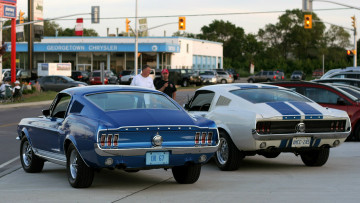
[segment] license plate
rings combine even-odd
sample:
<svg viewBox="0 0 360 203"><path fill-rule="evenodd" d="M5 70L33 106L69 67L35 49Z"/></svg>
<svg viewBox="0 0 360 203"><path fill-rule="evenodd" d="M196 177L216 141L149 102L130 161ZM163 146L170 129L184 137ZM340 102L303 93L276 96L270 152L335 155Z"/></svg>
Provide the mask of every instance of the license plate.
<svg viewBox="0 0 360 203"><path fill-rule="evenodd" d="M169 164L169 152L147 152L146 155L146 165L164 165Z"/></svg>
<svg viewBox="0 0 360 203"><path fill-rule="evenodd" d="M293 138L292 141L292 147L309 147L310 145L311 138L309 137L295 137L297 138Z"/></svg>

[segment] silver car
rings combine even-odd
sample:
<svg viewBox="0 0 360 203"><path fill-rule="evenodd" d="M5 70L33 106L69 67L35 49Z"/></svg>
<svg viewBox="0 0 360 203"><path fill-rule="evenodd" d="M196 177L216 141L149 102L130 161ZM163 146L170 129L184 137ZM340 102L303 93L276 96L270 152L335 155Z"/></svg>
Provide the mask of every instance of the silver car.
<svg viewBox="0 0 360 203"><path fill-rule="evenodd" d="M217 78L217 82L220 83L224 84L227 83L232 83L234 82L234 78L226 71L222 71L218 70L216 71L218 75Z"/></svg>

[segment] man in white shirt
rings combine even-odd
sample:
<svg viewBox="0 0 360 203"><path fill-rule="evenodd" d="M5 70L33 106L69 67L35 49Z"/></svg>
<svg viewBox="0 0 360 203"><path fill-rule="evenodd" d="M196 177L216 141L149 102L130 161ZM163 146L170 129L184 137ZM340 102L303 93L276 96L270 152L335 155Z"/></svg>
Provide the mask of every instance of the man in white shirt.
<svg viewBox="0 0 360 203"><path fill-rule="evenodd" d="M141 74L136 75L133 79L130 85L133 86L138 86L150 88L155 90L155 85L154 87L153 79L149 76L151 72L151 70L150 66L146 65L144 66L143 66Z"/></svg>
<svg viewBox="0 0 360 203"><path fill-rule="evenodd" d="M0 87L0 94L1 92L0 98L5 98L5 94L6 88L7 86L11 87L9 83L9 81L5 81Z"/></svg>

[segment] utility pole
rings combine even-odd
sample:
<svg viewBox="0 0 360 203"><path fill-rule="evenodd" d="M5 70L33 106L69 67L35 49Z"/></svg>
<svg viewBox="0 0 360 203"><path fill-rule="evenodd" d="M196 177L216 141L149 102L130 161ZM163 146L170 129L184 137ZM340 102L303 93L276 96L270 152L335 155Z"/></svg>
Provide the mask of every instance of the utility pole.
<svg viewBox="0 0 360 203"><path fill-rule="evenodd" d="M33 66L33 42L34 38L33 27L33 23L29 24L27 28L29 29L27 30L28 36L28 67L30 72L32 72ZM32 22L34 20L33 11L33 0L28 0L28 22Z"/></svg>
<svg viewBox="0 0 360 203"><path fill-rule="evenodd" d="M138 31L137 24L138 18L137 20L138 14L137 15L138 7L138 0L136 0L136 4L135 17L135 46L134 63L134 72L136 76L138 74L137 69L138 71Z"/></svg>

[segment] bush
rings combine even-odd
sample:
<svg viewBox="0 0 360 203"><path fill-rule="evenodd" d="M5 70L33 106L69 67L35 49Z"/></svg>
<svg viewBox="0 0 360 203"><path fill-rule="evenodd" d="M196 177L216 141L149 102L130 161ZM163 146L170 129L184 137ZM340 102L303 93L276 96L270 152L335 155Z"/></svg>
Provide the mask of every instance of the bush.
<svg viewBox="0 0 360 203"><path fill-rule="evenodd" d="M31 86L31 90L27 89L24 89L23 92L24 96L26 94L33 94L36 90L35 86Z"/></svg>

